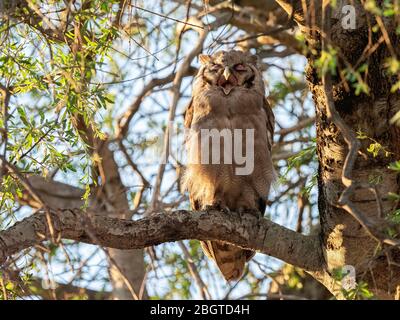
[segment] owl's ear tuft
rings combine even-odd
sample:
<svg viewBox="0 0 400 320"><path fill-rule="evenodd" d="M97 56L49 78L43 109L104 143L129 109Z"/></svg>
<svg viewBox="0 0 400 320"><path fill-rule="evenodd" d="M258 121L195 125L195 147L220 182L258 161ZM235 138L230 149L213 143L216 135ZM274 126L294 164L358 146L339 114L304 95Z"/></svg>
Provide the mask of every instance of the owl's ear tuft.
<svg viewBox="0 0 400 320"><path fill-rule="evenodd" d="M204 65L205 64L209 63L211 60L211 56L209 55L204 54L200 54L199 57L199 59L200 63Z"/></svg>
<svg viewBox="0 0 400 320"><path fill-rule="evenodd" d="M256 55L249 55L247 61L248 59L248 62L254 65L257 65L259 61L259 57Z"/></svg>

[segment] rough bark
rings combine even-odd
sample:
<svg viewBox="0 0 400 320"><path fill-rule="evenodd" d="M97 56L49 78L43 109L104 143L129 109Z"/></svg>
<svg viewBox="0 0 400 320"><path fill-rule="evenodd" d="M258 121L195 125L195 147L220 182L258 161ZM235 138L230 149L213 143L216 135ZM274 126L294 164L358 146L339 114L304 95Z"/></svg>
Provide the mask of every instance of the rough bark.
<svg viewBox="0 0 400 320"><path fill-rule="evenodd" d="M393 298L400 283L400 268L388 261L398 263L400 258L399 249L376 250L381 247L350 214L338 205L340 196L345 189L341 179L344 162L349 150L342 133L327 117L327 104L323 85L315 64L321 50L321 2L315 2L314 27L308 25L309 16L304 15L300 1L293 8L290 1L278 1L288 13L295 12L294 17L309 40L309 45L316 49L317 54L307 56L309 63L306 74L316 108L317 150L320 167L318 183L319 193L319 210L321 226L321 235L325 260L330 274L336 268L351 265L355 267L358 280L365 280L378 298ZM365 12L358 1L355 1L357 12L357 27L354 31L342 29L339 10L331 18L331 42L339 52L339 66L348 64L355 66L367 63L369 71L365 79L370 88L370 93L357 95L353 88L346 88L339 77L332 77L333 87L333 102L343 121L355 132L361 131L370 138L375 140L392 152L389 156L382 153L375 157L366 151L371 141L367 139L361 141L361 148L352 172L352 179L359 184L368 185L372 177L379 175L382 182L376 186L381 199L377 201L373 192L365 188L356 189L350 198L353 203L369 221L379 223L379 201L381 205L383 218L396 208L396 203L390 202L387 196L389 192L399 193L399 181L395 173L388 169L388 165L399 158L399 130L388 122L400 108L400 97L398 92L391 93L390 88L395 82L395 77L390 77L383 70L384 60L391 55L388 48L384 42L373 53L365 54L365 50L370 45L368 37L368 21L373 21L373 17ZM399 53L399 41L389 20L384 20L390 39L398 57ZM381 33L372 34L372 43L376 43ZM312 9L307 12L312 15Z"/></svg>
<svg viewBox="0 0 400 320"><path fill-rule="evenodd" d="M188 239L207 240L221 240L248 249L271 255L312 272L323 272L322 255L319 242L319 237L302 235L264 218L258 218L250 214L243 215L235 214L228 214L217 211L200 212L180 211L154 214L136 221L113 218L98 213L87 213L79 209L49 211L55 232L62 238L100 245L112 248L125 249L138 249L166 242ZM51 238L45 212L40 212L17 223L12 227L0 233L0 264L5 263L6 259L19 251Z"/></svg>

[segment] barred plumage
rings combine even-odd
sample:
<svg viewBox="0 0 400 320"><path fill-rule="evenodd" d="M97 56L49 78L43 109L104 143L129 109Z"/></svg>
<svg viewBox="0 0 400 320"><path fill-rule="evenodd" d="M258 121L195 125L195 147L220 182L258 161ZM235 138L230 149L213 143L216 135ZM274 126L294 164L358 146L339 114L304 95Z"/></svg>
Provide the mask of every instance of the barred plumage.
<svg viewBox="0 0 400 320"><path fill-rule="evenodd" d="M268 103L265 98L265 90L261 72L258 67L256 56L239 51L220 51L211 56L200 54L201 67L194 81L192 99L185 113L185 127L190 129L185 142L188 155L192 159L192 163L188 163L183 179L183 184L189 192L191 205L193 210L201 210L210 206L237 212L252 211L263 215L271 183L274 177L271 153L274 125L274 116ZM221 153L221 164L201 164L201 144L198 143L202 129L232 130L241 128L243 141L247 142L249 138L245 134L245 129L254 129L254 168L249 174L241 175L237 174L237 168L243 167L232 153L233 163L224 163L223 153L227 143L225 139L221 139L220 149ZM227 280L234 280L241 277L246 263L254 256L254 252L218 241L209 241L200 243L206 255L215 261L221 272ZM244 155L246 149L243 143L241 150ZM228 152L234 153L233 149L228 148ZM235 148L236 140L232 142ZM209 160L213 159L209 154Z"/></svg>

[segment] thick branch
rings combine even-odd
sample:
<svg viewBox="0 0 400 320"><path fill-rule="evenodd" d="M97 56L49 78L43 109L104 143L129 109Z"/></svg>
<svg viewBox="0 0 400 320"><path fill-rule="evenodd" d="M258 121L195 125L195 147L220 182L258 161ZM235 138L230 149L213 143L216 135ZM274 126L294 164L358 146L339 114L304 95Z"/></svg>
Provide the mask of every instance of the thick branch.
<svg viewBox="0 0 400 320"><path fill-rule="evenodd" d="M28 176L27 179L34 190L47 205L52 208L62 208L64 209L81 207L84 203L82 197L84 194L84 190L70 185L53 180L47 179L37 175ZM27 192L23 192L22 197L17 199L20 204L28 205L34 208L41 208L40 204L33 198L31 194Z"/></svg>
<svg viewBox="0 0 400 320"><path fill-rule="evenodd" d="M321 249L318 237L302 235L264 218L259 219L251 215L240 216L236 214L227 215L218 211L202 212L193 212L181 210L170 213L155 214L136 221L125 220L99 215L90 214L78 209L51 211L54 231L60 234L61 238L120 249L136 249L168 242L187 239L208 240L221 240L245 248L254 250L277 258L310 271L323 270ZM12 227L0 233L0 264L4 263L8 257L20 251L50 238L50 234L45 213L40 212L17 223Z"/></svg>

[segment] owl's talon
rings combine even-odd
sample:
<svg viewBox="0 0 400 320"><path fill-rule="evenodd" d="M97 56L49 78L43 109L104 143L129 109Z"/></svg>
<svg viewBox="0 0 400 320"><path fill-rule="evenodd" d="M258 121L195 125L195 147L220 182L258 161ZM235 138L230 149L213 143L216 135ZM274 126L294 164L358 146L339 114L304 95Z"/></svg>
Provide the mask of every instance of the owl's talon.
<svg viewBox="0 0 400 320"><path fill-rule="evenodd" d="M262 216L261 212L257 209L250 209L246 210L246 213L250 214L256 217L257 218L261 217Z"/></svg>
<svg viewBox="0 0 400 320"><path fill-rule="evenodd" d="M209 204L205 206L204 205L204 210L207 211L221 211L222 209L220 205L218 204Z"/></svg>
<svg viewBox="0 0 400 320"><path fill-rule="evenodd" d="M231 212L229 208L227 207L223 207L219 210L222 212L226 214L230 214Z"/></svg>
<svg viewBox="0 0 400 320"><path fill-rule="evenodd" d="M204 208L205 211L219 211L224 213L227 214L231 213L230 209L229 208L218 203L217 204L211 205L206 205Z"/></svg>
<svg viewBox="0 0 400 320"><path fill-rule="evenodd" d="M239 208L237 211L242 218L243 215L250 214L256 217L257 218L259 218L261 215L260 211L257 209L251 209L243 208Z"/></svg>
<svg viewBox="0 0 400 320"><path fill-rule="evenodd" d="M204 205L204 210L207 211L219 211L219 207L215 205L206 205L205 207Z"/></svg>
<svg viewBox="0 0 400 320"><path fill-rule="evenodd" d="M241 217L242 217L244 213L245 212L243 208L240 208L236 211L240 218Z"/></svg>

